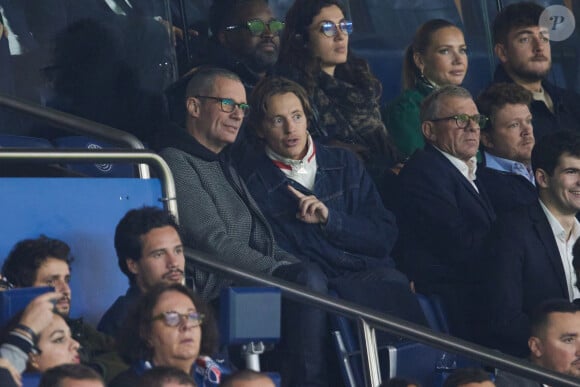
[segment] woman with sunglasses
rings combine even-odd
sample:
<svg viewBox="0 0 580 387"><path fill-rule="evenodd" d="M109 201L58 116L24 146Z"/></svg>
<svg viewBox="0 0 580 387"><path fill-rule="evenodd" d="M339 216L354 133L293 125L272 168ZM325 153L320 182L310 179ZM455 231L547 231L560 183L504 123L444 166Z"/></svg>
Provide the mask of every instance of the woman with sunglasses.
<svg viewBox="0 0 580 387"><path fill-rule="evenodd" d="M467 50L463 32L451 22L441 19L434 19L428 21L418 28L412 42L406 49L404 58L402 75L403 85L403 93L388 105L383 113L383 118L398 149L405 156L409 156L417 149L421 149L425 146L419 116L420 107L422 100L436 88L447 85L461 85L466 74L468 65Z"/></svg>
<svg viewBox="0 0 580 387"><path fill-rule="evenodd" d="M378 100L381 94L381 84L371 73L367 62L354 56L349 50L349 37L353 30L352 22L346 19L344 6L337 0L296 0L286 15L286 23L281 40L281 50L275 74L284 76L301 84L308 92L316 116L310 127L312 136L325 143L345 147L354 151L363 159L368 170L375 179L380 178L384 172L397 163L398 159L397 153L388 136L387 131L381 119Z"/></svg>
<svg viewBox="0 0 580 387"><path fill-rule="evenodd" d="M200 386L219 386L220 376L225 371L208 356L214 353L217 346L217 328L207 305L196 295L183 285L174 283L170 284L159 284L143 295L126 320L119 341L120 354L132 367L120 374L110 383L108 387L124 387L139 386L139 378L146 370L159 366L175 367L192 376Z"/></svg>

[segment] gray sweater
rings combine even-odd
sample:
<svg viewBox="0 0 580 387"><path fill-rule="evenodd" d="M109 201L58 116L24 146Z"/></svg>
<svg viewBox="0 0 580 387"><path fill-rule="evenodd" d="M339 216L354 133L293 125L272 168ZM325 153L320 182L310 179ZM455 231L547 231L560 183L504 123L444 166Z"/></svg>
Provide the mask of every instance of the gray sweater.
<svg viewBox="0 0 580 387"><path fill-rule="evenodd" d="M172 145L161 150L160 154L169 165L175 181L180 224L182 229L185 245L214 255L230 265L265 274L270 274L279 266L296 262L298 259L280 249L275 242L273 233L265 218L250 195L243 181L222 155L215 155L184 132L178 133L173 132L165 138L165 142ZM217 275L200 270L189 263L185 265L187 273L193 276L196 290L205 300L217 298L222 287L230 286L231 281Z"/></svg>

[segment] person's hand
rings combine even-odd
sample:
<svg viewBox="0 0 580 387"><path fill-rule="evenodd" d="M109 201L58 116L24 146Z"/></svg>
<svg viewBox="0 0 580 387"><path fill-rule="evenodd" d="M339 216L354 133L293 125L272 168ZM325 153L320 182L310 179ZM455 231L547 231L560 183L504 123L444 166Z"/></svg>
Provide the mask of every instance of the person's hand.
<svg viewBox="0 0 580 387"><path fill-rule="evenodd" d="M296 215L296 218L306 223L315 224L320 224L318 223L326 224L328 220L328 215L329 211L325 204L319 200L316 196L312 195L307 196L289 185L288 186L289 191L296 196L299 200L298 208L299 210Z"/></svg>
<svg viewBox="0 0 580 387"><path fill-rule="evenodd" d="M7 359L1 358L0 359L0 368L3 368L9 371L10 374L17 386L22 387L22 384L21 375Z"/></svg>
<svg viewBox="0 0 580 387"><path fill-rule="evenodd" d="M19 323L31 329L37 335L51 323L53 316L55 303L63 296L61 292L48 292L37 297L32 300L25 309Z"/></svg>
<svg viewBox="0 0 580 387"><path fill-rule="evenodd" d="M3 24L1 22L0 25L0 38L1 40L4 35L4 31L5 29Z"/></svg>
<svg viewBox="0 0 580 387"><path fill-rule="evenodd" d="M166 20L162 18L157 18L155 19L167 28L167 29L171 29L172 33L176 40L180 40L180 41L184 40L184 33L182 29L171 24ZM194 37L199 35L198 31L192 29L188 29L187 32L189 37ZM173 43L175 46L175 41Z"/></svg>

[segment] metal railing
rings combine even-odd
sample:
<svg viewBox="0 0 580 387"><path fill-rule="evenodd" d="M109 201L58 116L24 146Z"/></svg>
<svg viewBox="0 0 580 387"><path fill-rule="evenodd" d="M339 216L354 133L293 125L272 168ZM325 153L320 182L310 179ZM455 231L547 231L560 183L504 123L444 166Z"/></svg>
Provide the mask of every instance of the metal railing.
<svg viewBox="0 0 580 387"><path fill-rule="evenodd" d="M0 148L0 163L22 161L44 163L68 161L93 163L98 162L135 163L140 163L150 165L154 167L161 181L163 196L160 200L163 201L165 208L177 217L178 213L177 208L175 187L173 177L168 165L159 155L151 151L139 150L105 150L101 149L89 150L76 150L64 149L60 150L50 149L33 149L25 150L13 148Z"/></svg>
<svg viewBox="0 0 580 387"><path fill-rule="evenodd" d="M238 281L265 286L274 286L280 288L285 296L355 320L361 320L371 328L385 330L412 340L447 351L463 355L493 367L499 368L553 386L578 386L580 381L569 376L538 367L527 361L504 354L445 334L437 333L428 328L399 319L356 304L313 292L304 287L268 276L251 272L225 264L216 257L186 247L185 252L187 258L197 267L222 274ZM362 352L366 383L370 387L376 387L380 382L380 371L376 355L377 349L372 330L360 336L363 348Z"/></svg>
<svg viewBox="0 0 580 387"><path fill-rule="evenodd" d="M35 117L44 119L56 126L80 135L87 135L110 143L123 148L140 149L145 149L143 143L133 135L127 132L102 124L73 115L11 97L4 94L0 94L0 106L4 106L20 112L29 114ZM142 178L149 178L150 174L147 165L138 164L139 176Z"/></svg>

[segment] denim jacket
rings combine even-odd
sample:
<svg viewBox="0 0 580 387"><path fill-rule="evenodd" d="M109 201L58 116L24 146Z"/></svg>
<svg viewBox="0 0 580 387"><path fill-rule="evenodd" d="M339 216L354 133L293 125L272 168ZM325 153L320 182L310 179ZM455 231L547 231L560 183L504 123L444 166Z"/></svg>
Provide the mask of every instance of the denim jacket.
<svg viewBox="0 0 580 387"><path fill-rule="evenodd" d="M312 260L319 263L329 277L371 269L378 266L394 267L394 262L389 256L397 237L398 232L394 215L385 209L375 186L362 164L352 152L343 149L327 147L315 142L316 150L317 169L314 186L312 191L285 176L263 152L254 160L241 168L249 190L273 229L276 240L283 249L305 260ZM327 225L307 224L297 219L298 200L287 188L288 184L307 195L314 195L328 207L329 212Z"/></svg>

